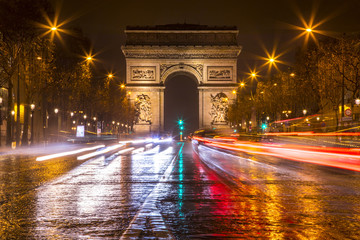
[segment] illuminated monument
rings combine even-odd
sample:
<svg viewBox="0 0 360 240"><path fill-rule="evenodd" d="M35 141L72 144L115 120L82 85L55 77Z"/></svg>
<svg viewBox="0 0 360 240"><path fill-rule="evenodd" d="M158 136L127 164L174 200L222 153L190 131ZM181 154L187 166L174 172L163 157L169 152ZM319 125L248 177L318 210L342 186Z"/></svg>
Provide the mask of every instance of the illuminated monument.
<svg viewBox="0 0 360 240"><path fill-rule="evenodd" d="M163 131L164 127L164 97L165 83L175 76L180 75L185 75L196 81L199 94L199 128L227 126L227 114L228 106L235 97L232 91L237 87L237 58L241 50L237 40L238 30L234 27L211 27L202 25L180 24L168 25L137 27L127 27L125 31L126 37L126 43L122 48L126 61L126 76L127 90L131 92L130 99L137 112L137 120L134 127L135 132Z"/></svg>

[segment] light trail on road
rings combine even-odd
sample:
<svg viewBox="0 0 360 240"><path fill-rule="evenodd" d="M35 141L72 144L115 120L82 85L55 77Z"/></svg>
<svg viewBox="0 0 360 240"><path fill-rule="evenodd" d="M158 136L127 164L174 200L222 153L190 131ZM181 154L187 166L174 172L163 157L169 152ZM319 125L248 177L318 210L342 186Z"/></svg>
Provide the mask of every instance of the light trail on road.
<svg viewBox="0 0 360 240"><path fill-rule="evenodd" d="M83 160L96 156L106 153L107 153L114 150L119 148L125 146L124 144L116 144L118 145L109 146L111 147L106 147L105 149L98 151L87 154L77 157L78 160Z"/></svg>
<svg viewBox="0 0 360 240"><path fill-rule="evenodd" d="M90 151L105 147L105 145L97 145L97 146L85 148L83 148L76 150L65 152L48 155L39 157L36 158L36 161L42 161L56 158L61 157L73 155L84 152L89 151Z"/></svg>
<svg viewBox="0 0 360 240"><path fill-rule="evenodd" d="M209 146L228 150L244 152L253 154L257 154L283 158L290 160L305 162L340 168L356 171L360 171L360 148L341 148L327 147L307 146L291 144L280 144L258 143L243 141L238 141L226 139L226 141L221 141L221 138L212 140L207 138L194 137L195 140L203 143Z"/></svg>

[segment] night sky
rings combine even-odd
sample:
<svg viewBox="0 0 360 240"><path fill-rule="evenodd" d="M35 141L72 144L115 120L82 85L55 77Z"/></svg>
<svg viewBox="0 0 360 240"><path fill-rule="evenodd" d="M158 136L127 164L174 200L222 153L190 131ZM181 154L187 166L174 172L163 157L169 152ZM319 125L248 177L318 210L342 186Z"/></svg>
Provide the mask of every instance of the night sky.
<svg viewBox="0 0 360 240"><path fill-rule="evenodd" d="M294 41L289 41L304 31L295 29L294 26L304 27L303 20L308 23L312 17L314 25L322 21L322 24L315 29L325 30L327 34L339 35L343 33L356 32L360 31L360 0L325 0L321 1L309 0L257 0L215 1L209 0L203 1L185 0L179 1L175 0L161 1L135 0L131 1L109 0L68 0L60 1L53 0L54 4L58 10L60 9L59 22L70 18L74 19L62 27L79 26L94 43L94 53L96 53L97 64L109 72L114 72L118 81L125 81L125 62L120 47L125 43L124 29L128 26L138 26L159 25L180 23L197 24L213 26L236 26L239 31L239 43L243 48L238 60L238 80L243 79L250 70L263 65L265 61L258 57L266 57L266 51L271 52L275 50L275 55L282 54L279 59L286 64L277 64L280 69L284 70L293 64L296 49L302 46L304 42L304 36ZM318 33L314 35L321 37Z"/></svg>
<svg viewBox="0 0 360 240"><path fill-rule="evenodd" d="M214 26L236 26L239 31L239 44L243 46L243 50L239 57L240 76L256 65L262 65L263 60L257 60L256 56L266 56L263 46L270 52L277 46L276 54L287 51L281 58L289 64L293 62L294 50L297 46L301 46L303 38L289 44L289 40L297 36L302 31L291 28L289 24L303 27L300 16L304 18L306 22L314 15L314 24L324 20L326 21L316 29L331 31L337 33L360 31L360 0L325 0L321 1L309 0L253 0L249 1L239 0L234 1L190 0L175 1L177 0L159 1L138 0L130 1L108 0L66 0L62 1L52 0L60 11L60 21L70 18L76 19L63 26L65 28L72 25L81 27L86 35L94 42L94 50L98 53L97 57L108 71L116 71L121 78L125 78L123 56L120 48L125 39L123 32L126 26L139 26L181 23L198 24Z"/></svg>

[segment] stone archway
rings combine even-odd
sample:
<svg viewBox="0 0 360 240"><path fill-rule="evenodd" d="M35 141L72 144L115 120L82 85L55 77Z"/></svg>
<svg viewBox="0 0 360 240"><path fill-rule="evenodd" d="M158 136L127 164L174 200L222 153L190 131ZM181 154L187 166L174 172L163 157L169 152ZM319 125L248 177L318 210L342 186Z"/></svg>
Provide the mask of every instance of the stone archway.
<svg viewBox="0 0 360 240"><path fill-rule="evenodd" d="M185 72L178 71L171 74L165 79L164 83L165 87L164 92L164 130L167 132L171 132L176 135L178 131L177 123L179 119L183 120L185 125L184 134L188 134L198 129L199 125L199 100L198 81L195 76Z"/></svg>
<svg viewBox="0 0 360 240"><path fill-rule="evenodd" d="M211 27L200 25L176 24L174 25L164 25L152 27L128 27L125 31L127 37L126 42L122 49L126 59L126 83L128 91L132 93L130 97L132 104L136 105L140 98L145 101L140 104L146 112L140 113L146 121L136 121L134 129L137 132L164 131L164 91L166 82L173 76L182 75L188 76L196 81L199 94L198 104L199 108L199 127L228 126L225 116L228 104L236 97L231 93L237 86L237 58L242 48L237 43L238 30L233 27Z"/></svg>

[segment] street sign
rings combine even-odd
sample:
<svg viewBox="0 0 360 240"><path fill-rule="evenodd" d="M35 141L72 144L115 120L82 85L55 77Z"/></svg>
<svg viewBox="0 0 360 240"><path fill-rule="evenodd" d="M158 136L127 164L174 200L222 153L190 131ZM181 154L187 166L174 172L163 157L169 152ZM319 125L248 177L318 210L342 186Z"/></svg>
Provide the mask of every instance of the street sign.
<svg viewBox="0 0 360 240"><path fill-rule="evenodd" d="M83 125L79 125L77 126L76 137L85 137L85 126Z"/></svg>
<svg viewBox="0 0 360 240"><path fill-rule="evenodd" d="M346 116L351 116L352 112L350 108L347 108L344 113L345 113Z"/></svg>
<svg viewBox="0 0 360 240"><path fill-rule="evenodd" d="M342 119L341 119L343 122L348 121L352 121L352 117L342 117Z"/></svg>

